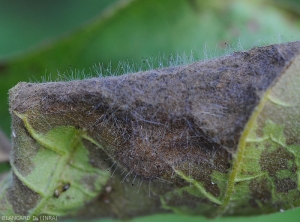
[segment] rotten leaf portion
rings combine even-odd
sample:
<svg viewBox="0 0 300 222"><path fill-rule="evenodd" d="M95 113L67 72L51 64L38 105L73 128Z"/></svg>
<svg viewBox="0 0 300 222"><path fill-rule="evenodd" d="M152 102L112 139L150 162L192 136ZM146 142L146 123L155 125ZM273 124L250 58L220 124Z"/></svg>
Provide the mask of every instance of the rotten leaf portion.
<svg viewBox="0 0 300 222"><path fill-rule="evenodd" d="M92 172L93 197L98 193L98 199L90 203L77 213L78 216L131 218L140 215L169 211L190 214L201 214L211 218L217 215L243 215L269 213L288 208L287 200L292 206L298 206L298 158L297 151L299 134L297 118L299 107L297 98L298 71L300 42L258 48L205 62L199 62L184 66L154 70L116 77L96 78L78 81L42 83L20 83L10 91L10 106L15 134L13 156L11 162L13 166L13 181L21 180L24 186L18 186L16 181L1 193L24 192L27 197L32 195L33 204L23 211L16 201L6 199L1 208L9 204L14 207L9 209L21 215L31 212L38 214L43 213L39 204L42 194L42 186L35 187L38 174L42 174L47 177L48 184L56 183L56 187L43 185L46 198L53 200L72 190L74 182L78 186L83 186L82 192L87 194L92 187L84 185L88 178L69 172L70 158L74 158L76 165L85 172ZM74 196L83 205L93 198ZM53 154L53 159L46 158L44 152ZM50 214L60 210L54 208L45 212ZM285 195L295 199L284 200ZM70 214L67 209L60 214ZM293 87L286 87L291 80ZM78 143L81 151L76 153ZM55 198L49 197L51 191Z"/></svg>
<svg viewBox="0 0 300 222"><path fill-rule="evenodd" d="M228 200L228 205L226 208L230 215L241 214L239 215L261 214L275 212L280 212L300 206L300 110L300 55L297 56L285 71L265 93L251 118L248 122L241 138L237 153L236 161L233 170L232 190L228 190L231 196ZM243 210L238 206L245 205Z"/></svg>

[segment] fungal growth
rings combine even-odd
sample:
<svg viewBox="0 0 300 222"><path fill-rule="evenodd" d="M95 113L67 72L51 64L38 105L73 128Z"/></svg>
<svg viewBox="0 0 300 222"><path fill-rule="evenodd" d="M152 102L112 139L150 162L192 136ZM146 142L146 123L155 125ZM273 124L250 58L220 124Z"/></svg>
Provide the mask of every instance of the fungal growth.
<svg viewBox="0 0 300 222"><path fill-rule="evenodd" d="M243 215L275 212L288 207L288 205L298 206L300 194L298 187L298 160L297 149L299 142L298 118L294 121L299 113L297 87L290 82L298 83L299 59L300 46L299 42L256 48L209 61L196 62L189 65L159 69L119 76L63 82L35 83L20 83L10 90L10 109L13 121L14 137L14 150L12 160L13 174L22 178L28 178L40 163L29 157L38 156L42 149L49 149L62 157L67 156L61 167L55 169L59 172L58 181L75 181L64 184L52 191L57 199L64 193L72 193L75 188L83 193L98 192L99 197L86 208L77 213L82 216L88 213L96 217L105 216L126 218L157 212L171 211L193 214L200 214L210 217L216 216L216 208L219 215ZM53 143L47 145L46 136L63 127L73 127L71 145L67 151ZM81 174L80 178L74 179L66 173L71 166L84 172L96 172L90 175ZM97 172L102 174L102 183L95 188ZM288 195L292 200L289 204L283 198ZM18 204L12 201L10 204L14 210ZM110 192L105 192L104 187L111 187ZM138 193L133 187L138 183ZM86 160L85 164L81 164L81 158ZM266 190L275 190L271 194ZM116 200L119 204L114 206Z"/></svg>

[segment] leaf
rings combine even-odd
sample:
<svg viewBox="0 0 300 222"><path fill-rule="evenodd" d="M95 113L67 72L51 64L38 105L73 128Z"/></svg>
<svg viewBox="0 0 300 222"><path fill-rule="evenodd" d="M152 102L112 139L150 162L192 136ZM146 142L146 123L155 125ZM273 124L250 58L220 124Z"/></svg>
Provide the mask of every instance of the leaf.
<svg viewBox="0 0 300 222"><path fill-rule="evenodd" d="M137 38L138 31L134 32L127 32L127 28L134 24L131 20L130 26L121 25L121 21L116 18L115 23L110 23L103 29L104 33L111 28L109 38L106 39L96 38L99 42L103 41L105 51L100 59L99 52L103 51L95 46L94 52L90 52L91 57L94 56L95 60L82 59L87 62L80 67L85 69L95 62L103 62L105 65L108 61L112 61L116 65L120 58L125 60L127 56L125 48L127 47L133 49L137 45L138 39L143 39L142 46L135 50L142 49L138 53L131 51L129 53L134 55L134 58L139 58L149 56L153 54L156 56L159 52L168 54L170 51L175 52L179 49L188 51L195 46L200 46L199 54L202 54L202 46L206 43L210 44L210 40L212 40L210 50L215 49L215 45L221 41L221 45L224 45L223 41L230 42L240 37L242 45L245 49L252 45L254 41L262 38L267 41L269 40L279 33L287 33L288 39L290 35L296 37L298 36L297 31L297 25L289 19L282 12L284 7L270 8L261 7L260 3L257 3L238 1L231 10L227 11L219 4L215 4L215 15L211 9L214 4L202 3L199 1L193 1L198 4L192 6L192 10L196 9L203 8L203 11L198 12L197 15L204 15L200 20L207 28L195 25L192 29L187 29L183 31L182 25L177 27L177 23L173 19L184 15L179 9L179 13L173 13L170 20L171 25L159 26L163 21L170 8L175 8L174 4L168 5L162 13L158 15L154 13L145 18L153 22L153 29L145 29L145 24L142 19L136 19L141 14L144 4L144 9L151 8L143 1L137 10L132 10L133 15L132 18L142 22L140 22L142 33L146 33L148 38ZM42 58L46 61L44 64L38 62L40 54L35 52L33 57L27 60L26 59L30 54L16 60L5 63L5 65L1 67L1 75L0 88L2 90L0 101L2 105L0 106L1 126L5 126L5 130L8 134L9 130L10 121L8 117L7 106L7 98L6 94L8 89L20 81L28 81L28 78L38 78L46 72L51 69L53 74L56 73L56 69L64 71L71 63L73 67L81 64L81 57L77 60L72 56L73 52L72 50L62 50L57 53L49 54ZM130 41L134 44L124 44L120 43L119 47L115 47L114 43L119 41L119 37L125 33L128 35L132 34L132 38L137 37L135 41ZM297 13L293 14L294 21L298 21L297 12L297 8L294 4L291 10ZM177 42L171 40L174 35L176 38L178 33L183 33L186 35L180 37ZM180 39L188 38L186 45L180 47ZM205 46L204 51L207 58L211 57L212 54ZM79 41L78 42L74 41L70 48L75 48L81 45ZM244 30L240 36L235 36L235 30ZM255 18L262 16L263 18L253 22L253 14L256 14ZM221 180L222 176L217 175L212 178L216 180ZM260 29L256 29L255 35L251 32L248 32L258 27L263 27ZM166 26L175 25L174 32L169 31L174 28L172 26L169 30ZM158 33L158 37L152 39L152 33ZM165 36L165 41L160 41L159 35ZM2 72L7 67L11 67L15 67L6 72ZM105 57L106 54L111 55L113 58ZM284 6L289 1L282 1ZM208 8L209 13L202 13ZM119 28L118 25L124 28L118 32ZM197 42L192 46L187 44L194 43L195 40ZM69 61L65 62L65 58L71 58ZM191 20L177 19L181 21L189 21ZM258 40L258 45L262 44L262 41ZM82 51L79 55L86 56ZM114 59L115 54L117 54L118 59ZM182 8L180 4L178 4L178 9ZM279 172L280 176L286 172ZM186 15L192 14L189 10ZM111 50L116 53L107 53ZM228 5L228 2L224 2L224 5ZM205 36L199 35L205 32ZM52 48L52 44L50 44L48 48ZM36 74L39 77L31 77ZM160 3L163 4L169 4L167 0L166 3ZM262 4L266 5L269 4L265 2ZM117 24L115 29L113 24ZM147 30L152 31L147 34ZM173 33L169 37L168 33ZM245 178L239 178L239 180L243 180ZM80 32L77 32L73 35L76 35ZM100 43L96 43L95 45L100 45ZM86 44L83 48L87 48ZM19 74L19 78L15 76ZM278 13L278 8L281 10ZM179 31L176 31L176 26ZM62 66L57 64L62 63ZM236 11L238 13L231 13ZM159 44L155 45L157 41ZM154 4L158 5L155 1ZM158 18L157 20L152 17ZM211 18L210 21L207 17ZM261 23L262 25L256 25ZM235 24L239 24L236 27ZM144 52L148 50L150 52ZM20 62L24 60L24 63ZM40 64L39 66L34 64ZM297 150L295 147L294 151ZM124 18L120 16L119 18ZM40 51L41 49L36 50Z"/></svg>
<svg viewBox="0 0 300 222"><path fill-rule="evenodd" d="M17 144L24 144L19 146L20 152L11 162L13 171L2 184L2 188L7 187L11 182L14 186L1 191L1 215L12 216L24 215L30 216L33 221L33 216L44 215L50 215L61 216L67 214L74 213L82 206L96 197L108 180L108 173L95 168L90 165L88 157L89 154L82 141L85 134L83 131L70 126L63 126L55 128L44 134L37 133L29 124L26 115L16 114L24 121L25 127L34 143L34 153L27 157L26 146L29 143L24 142L26 136L16 132L18 139Z"/></svg>
<svg viewBox="0 0 300 222"><path fill-rule="evenodd" d="M298 85L300 80L297 74L300 69L300 42L291 43L257 48L206 62L197 62L193 64L143 72L116 77L96 78L66 82L36 83L20 83L10 91L10 109L12 113L14 138L13 167L15 175L24 183L26 198L33 192L40 194L45 190L44 196L50 198L50 194L56 196L59 178L69 178L62 181L62 186L68 185L83 186L82 193L88 194L87 188L82 181L83 174L73 173L69 169L84 169L84 173L93 172L95 178L103 179L90 197L99 197L85 206L84 199L79 196L77 200L84 207L76 212L75 216L97 218L110 217L127 218L172 211L176 213L192 215L203 215L207 217L226 216L256 215L282 211L300 205L298 181L299 117ZM35 211L37 204L33 203L25 211L16 201L12 201L16 207L14 211L22 210L23 214L34 212L33 216L38 216L44 211ZM12 197L19 192L14 184L3 188L3 193L9 192ZM46 208L45 213L52 214L71 215L69 211L50 210ZM53 178L37 181L42 172L49 176L53 171ZM48 186L49 181L54 181L55 186ZM6 215L13 211L9 206ZM79 150L75 144L81 144ZM52 201L57 199L51 195ZM7 206L5 201L2 208Z"/></svg>

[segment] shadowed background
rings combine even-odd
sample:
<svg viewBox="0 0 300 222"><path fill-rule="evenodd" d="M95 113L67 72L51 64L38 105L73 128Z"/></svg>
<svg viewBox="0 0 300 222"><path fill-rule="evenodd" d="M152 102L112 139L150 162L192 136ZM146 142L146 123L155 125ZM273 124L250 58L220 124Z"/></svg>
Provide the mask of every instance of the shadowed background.
<svg viewBox="0 0 300 222"><path fill-rule="evenodd" d="M103 64L104 68L117 68L119 61L128 61L137 63L146 68L145 61L154 61L153 67L159 67L155 58L164 56L166 64L169 56L185 53L200 59L208 59L237 50L242 50L257 46L299 40L300 34L300 3L295 0L271 0L259 1L227 0L223 1L181 0L103 0L99 1L93 0L84 3L78 0L53 1L47 0L42 1L36 0L27 1L7 0L0 0L0 127L8 137L10 133L10 119L8 111L7 91L19 82L33 80L41 81L50 77L55 80L60 73L71 73L75 70L82 70L87 74L92 72L91 67L95 64ZM273 215L249 218L229 219L217 219L221 221L279 221L299 218L300 210L290 210L290 211ZM207 221L203 218L172 215L158 215L149 217L135 219L134 221L150 221L154 220L175 221Z"/></svg>

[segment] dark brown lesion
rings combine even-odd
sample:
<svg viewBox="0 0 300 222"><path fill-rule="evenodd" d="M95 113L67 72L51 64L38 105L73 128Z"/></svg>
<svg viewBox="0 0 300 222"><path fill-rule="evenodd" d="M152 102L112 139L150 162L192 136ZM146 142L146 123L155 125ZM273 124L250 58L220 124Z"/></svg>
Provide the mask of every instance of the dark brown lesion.
<svg viewBox="0 0 300 222"><path fill-rule="evenodd" d="M297 189L297 176L295 173L297 169L297 167L295 163L295 159L294 155L289 152L284 147L280 147L275 150L276 151L270 152L269 153L267 149L262 153L260 161L260 164L262 171L266 171L273 181L277 192L284 192L286 193L291 190ZM280 170L286 170L294 173L290 174L289 174L287 178L280 178L276 175L278 171L282 171ZM293 164L288 164L291 163Z"/></svg>
<svg viewBox="0 0 300 222"><path fill-rule="evenodd" d="M28 215L30 210L32 210L38 203L41 198L39 194L32 190L28 187L21 181L18 178L13 172L12 181L13 186L11 186L6 194L6 196L8 200L12 206L15 213L19 215ZM23 197L28 197L26 198L21 198Z"/></svg>
<svg viewBox="0 0 300 222"><path fill-rule="evenodd" d="M271 194L272 187L271 183L266 178L258 179L256 178L252 180L251 181L249 185L250 195L252 198L249 200L249 204L254 208L260 207L259 206L259 204L265 205L266 204L270 204L270 202L272 198L272 192Z"/></svg>
<svg viewBox="0 0 300 222"><path fill-rule="evenodd" d="M283 147L280 147L275 150L276 151L270 152L267 151L269 150L266 150L262 153L260 161L260 165L262 170L265 171L267 171L270 176L275 177L278 170L288 170L289 168L288 161L292 161L293 162L295 161L295 157Z"/></svg>
<svg viewBox="0 0 300 222"><path fill-rule="evenodd" d="M170 192L165 194L163 200L166 205L176 209L180 212L181 211L185 213L185 214L194 215L198 215L200 214L210 218L214 218L216 215L216 210L218 209L219 205L213 203L209 200L207 198L196 196L191 193L197 193L197 188L195 187L189 187L189 189L184 189L186 188L176 190L175 192Z"/></svg>
<svg viewBox="0 0 300 222"><path fill-rule="evenodd" d="M283 193L287 193L288 191L297 189L297 182L291 178L286 178L280 179L276 178L275 181L276 191L280 193L285 192Z"/></svg>

